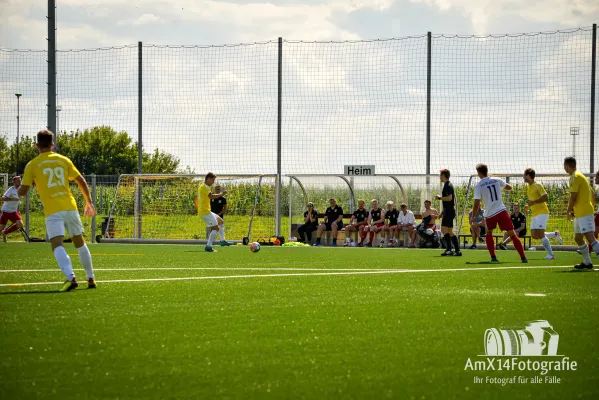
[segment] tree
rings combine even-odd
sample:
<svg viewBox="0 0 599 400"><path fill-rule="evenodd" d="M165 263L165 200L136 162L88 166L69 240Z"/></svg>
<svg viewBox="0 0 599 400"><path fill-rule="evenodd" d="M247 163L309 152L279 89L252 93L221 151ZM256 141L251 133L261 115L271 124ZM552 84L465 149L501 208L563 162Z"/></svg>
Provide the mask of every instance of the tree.
<svg viewBox="0 0 599 400"><path fill-rule="evenodd" d="M124 131L118 132L107 126L97 126L90 129L68 133L64 132L58 135L55 151L70 158L82 174L112 175L138 173L138 144ZM155 149L150 153L142 152L142 165L144 173L176 173L179 166L179 160L173 155ZM0 135L0 172L15 173L15 166L16 142L9 146L7 138ZM38 154L34 145L36 139L25 136L20 139L19 148L19 172L23 173L26 164Z"/></svg>
<svg viewBox="0 0 599 400"><path fill-rule="evenodd" d="M57 141L57 151L71 159L81 172L86 174L109 175L136 173L138 169L138 146L125 131L117 132L108 126L97 126L82 132L78 131L59 135ZM144 173L176 173L180 161L174 156L156 149L150 154L144 152L142 156L142 164Z"/></svg>
<svg viewBox="0 0 599 400"><path fill-rule="evenodd" d="M19 155L18 166L16 166L16 152L17 146L16 141L11 145L9 147L7 138L4 136L0 136L0 172L4 172L12 174L17 173L16 168L22 174L26 165L31 159L37 155L37 151L34 146L34 139L26 136L20 138L18 147L19 151Z"/></svg>

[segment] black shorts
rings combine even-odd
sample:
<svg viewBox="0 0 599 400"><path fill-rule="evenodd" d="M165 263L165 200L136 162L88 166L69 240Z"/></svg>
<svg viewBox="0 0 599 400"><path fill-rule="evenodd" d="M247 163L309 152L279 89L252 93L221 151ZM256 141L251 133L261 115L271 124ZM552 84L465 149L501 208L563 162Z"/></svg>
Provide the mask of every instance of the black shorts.
<svg viewBox="0 0 599 400"><path fill-rule="evenodd" d="M332 229L332 224L328 222L325 222L325 231L331 231ZM342 221L341 221L337 223L337 230L340 231L342 229L343 225Z"/></svg>
<svg viewBox="0 0 599 400"><path fill-rule="evenodd" d="M444 227L453 228L454 225L455 211L449 211L445 210L443 215L442 220L441 226Z"/></svg>
<svg viewBox="0 0 599 400"><path fill-rule="evenodd" d="M523 238L525 237L527 232L526 233L526 229L523 230L519 232L518 231L518 236L519 238Z"/></svg>

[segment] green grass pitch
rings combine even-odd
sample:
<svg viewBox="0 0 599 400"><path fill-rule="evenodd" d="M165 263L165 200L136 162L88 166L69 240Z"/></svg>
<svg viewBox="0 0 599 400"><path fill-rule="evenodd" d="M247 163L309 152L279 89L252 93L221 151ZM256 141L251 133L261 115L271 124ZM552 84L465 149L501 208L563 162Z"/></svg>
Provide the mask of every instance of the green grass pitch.
<svg viewBox="0 0 599 400"><path fill-rule="evenodd" d="M462 258L440 258L441 250L294 248L264 247L255 255L246 247L217 248L220 252L208 255L200 246L91 245L99 289L86 291L84 283L72 293L56 293L63 278L46 244L0 243L0 314L1 322L0 399L56 398L117 399L324 398L372 399L473 398L599 398L599 275L596 271L573 272L570 266L581 261L577 253L556 253L557 261L543 261L544 252L528 252L530 264L522 265L515 251L499 251L500 265L489 264L486 250L465 251ZM484 362L484 330L495 327L520 326L531 320L548 320L559 335L559 353L577 363L576 371L551 371L543 376L540 371L474 371L465 368L468 360ZM85 278L72 245L66 245L81 282ZM488 379L521 377L527 383L490 383ZM559 383L545 383L545 376L559 378ZM542 383L531 383L535 377L541 377Z"/></svg>

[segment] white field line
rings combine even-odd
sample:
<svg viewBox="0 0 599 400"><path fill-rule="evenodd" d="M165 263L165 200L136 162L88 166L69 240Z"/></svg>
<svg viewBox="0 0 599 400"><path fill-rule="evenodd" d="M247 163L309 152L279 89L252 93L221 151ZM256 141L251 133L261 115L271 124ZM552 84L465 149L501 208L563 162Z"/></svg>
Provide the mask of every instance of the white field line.
<svg viewBox="0 0 599 400"><path fill-rule="evenodd" d="M107 280L99 280L98 283L119 283L142 282L169 281L200 280L231 279L262 278L287 277L312 276L354 275L394 274L405 273L453 272L480 271L502 270L543 269L572 268L571 266L522 266L518 267L486 267L464 268L442 269L412 270L386 270L366 271L344 272L301 273L281 274L235 275L227 276L204 276L200 277L162 278L129 279ZM60 284L64 282L28 282L22 283L0 284L0 287L15 286L26 286Z"/></svg>
<svg viewBox="0 0 599 400"><path fill-rule="evenodd" d="M156 271L179 270L233 270L256 271L388 271L392 269L349 268L296 268L292 267L286 268L255 268L249 267L245 268L227 267L159 267L151 267L145 268L142 267L138 268L94 268L94 271ZM51 269L45 268L43 269L33 269L11 270L0 270L0 273L37 272L54 272L61 271L57 268L53 268ZM83 271L82 267L74 270L78 270Z"/></svg>

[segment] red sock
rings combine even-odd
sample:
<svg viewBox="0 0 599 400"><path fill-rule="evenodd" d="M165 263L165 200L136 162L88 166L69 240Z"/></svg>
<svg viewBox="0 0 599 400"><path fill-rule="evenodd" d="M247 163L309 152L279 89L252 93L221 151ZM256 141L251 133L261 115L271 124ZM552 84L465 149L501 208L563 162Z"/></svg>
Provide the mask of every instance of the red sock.
<svg viewBox="0 0 599 400"><path fill-rule="evenodd" d="M367 233L366 231L362 231L360 235L361 236L361 240L360 243L363 244L366 237Z"/></svg>
<svg viewBox="0 0 599 400"><path fill-rule="evenodd" d="M374 238L375 232L373 231L371 232L370 233L370 244L372 244Z"/></svg>
<svg viewBox="0 0 599 400"><path fill-rule="evenodd" d="M518 252L521 258L522 259L526 258L522 244L518 236L517 235L513 235L511 238L513 242L514 246Z"/></svg>
<svg viewBox="0 0 599 400"><path fill-rule="evenodd" d="M485 237L487 248L492 258L496 256L495 251L495 246L494 239L492 235L493 234L487 234Z"/></svg>
<svg viewBox="0 0 599 400"><path fill-rule="evenodd" d="M20 228L15 224L11 226L2 231L4 235L5 234L9 234L13 232L18 230Z"/></svg>

